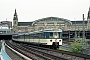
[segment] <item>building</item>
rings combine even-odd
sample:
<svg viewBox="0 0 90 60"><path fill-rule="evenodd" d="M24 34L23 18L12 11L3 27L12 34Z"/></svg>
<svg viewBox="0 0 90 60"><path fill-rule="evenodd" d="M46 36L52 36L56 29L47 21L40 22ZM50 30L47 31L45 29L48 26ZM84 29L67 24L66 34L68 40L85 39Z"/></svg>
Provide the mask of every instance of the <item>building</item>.
<svg viewBox="0 0 90 60"><path fill-rule="evenodd" d="M49 29L47 28L52 29L62 29L64 31L70 31L68 30L73 31L78 30L82 31L83 29L83 20L73 21L71 21L67 19L56 17L48 17L39 19L32 22L18 22L18 16L15 8L15 11L13 19L13 32L27 32L40 30ZM84 24L84 29L87 30L85 31L90 30L90 7L88 13L87 22L85 19Z"/></svg>
<svg viewBox="0 0 90 60"><path fill-rule="evenodd" d="M7 33L11 32L12 24L12 22L10 21L1 21L0 24L0 33Z"/></svg>

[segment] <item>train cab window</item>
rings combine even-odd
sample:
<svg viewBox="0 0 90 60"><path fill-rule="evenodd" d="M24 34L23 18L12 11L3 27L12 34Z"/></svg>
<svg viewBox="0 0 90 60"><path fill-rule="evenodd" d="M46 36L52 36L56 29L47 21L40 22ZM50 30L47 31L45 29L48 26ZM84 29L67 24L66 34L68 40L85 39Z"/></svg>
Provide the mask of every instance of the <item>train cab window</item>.
<svg viewBox="0 0 90 60"><path fill-rule="evenodd" d="M57 32L54 32L53 34L54 38L57 38Z"/></svg>
<svg viewBox="0 0 90 60"><path fill-rule="evenodd" d="M54 32L53 34L54 38L59 38L59 33L58 32Z"/></svg>
<svg viewBox="0 0 90 60"><path fill-rule="evenodd" d="M52 33L55 35L53 36L57 36L57 32Z"/></svg>
<svg viewBox="0 0 90 60"><path fill-rule="evenodd" d="M50 38L53 38L53 32L50 33Z"/></svg>

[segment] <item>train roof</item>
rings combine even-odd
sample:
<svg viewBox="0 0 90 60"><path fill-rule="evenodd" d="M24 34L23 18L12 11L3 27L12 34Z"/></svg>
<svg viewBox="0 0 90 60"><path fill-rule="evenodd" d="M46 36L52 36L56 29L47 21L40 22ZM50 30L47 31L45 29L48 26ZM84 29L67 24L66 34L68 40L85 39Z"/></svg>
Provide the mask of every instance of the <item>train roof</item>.
<svg viewBox="0 0 90 60"><path fill-rule="evenodd" d="M44 33L41 31L35 31L33 32L29 32L29 34L33 34L40 33Z"/></svg>
<svg viewBox="0 0 90 60"><path fill-rule="evenodd" d="M42 32L62 32L62 30L60 29L46 29Z"/></svg>
<svg viewBox="0 0 90 60"><path fill-rule="evenodd" d="M53 29L46 29L43 31L39 31L27 32L19 32L13 35L25 35L34 34L47 32L62 32L62 30L60 29L57 30Z"/></svg>

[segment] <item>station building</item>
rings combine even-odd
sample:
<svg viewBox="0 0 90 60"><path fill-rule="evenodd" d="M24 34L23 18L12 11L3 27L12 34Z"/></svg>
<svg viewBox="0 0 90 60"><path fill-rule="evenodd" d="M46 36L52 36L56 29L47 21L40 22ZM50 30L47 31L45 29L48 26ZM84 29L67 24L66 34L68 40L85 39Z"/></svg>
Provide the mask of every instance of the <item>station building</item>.
<svg viewBox="0 0 90 60"><path fill-rule="evenodd" d="M12 27L12 22L8 21L4 21L0 22L0 33L4 33L13 32L11 33L16 32L27 32L38 31L42 31L46 29L55 29L53 30L58 29L58 30L61 29L63 30L63 35L62 33L63 37L63 40L69 39L67 40L72 39L74 39L72 38L77 39L74 37L78 37L82 38L84 35L86 39L90 39L90 6L89 8L87 18L87 20L81 19L83 20L70 21L70 20L58 17L47 17L35 20L36 21L30 22L18 22L18 16L15 8L15 11L13 19L13 25ZM7 39L9 36L8 34L7 38L5 37ZM10 39L11 39L11 35L10 34ZM3 35L0 37L4 37Z"/></svg>
<svg viewBox="0 0 90 60"><path fill-rule="evenodd" d="M49 28L50 29L62 29L64 31L70 31L68 30L72 31L79 30L77 31L82 31L83 29L83 19L81 20L75 21L71 21L67 19L56 17L48 17L39 19L32 22L18 22L18 16L15 8L15 11L13 19L13 32L26 32L35 31L47 29ZM90 8L89 6L88 17L87 15L87 20L84 21L84 27L85 31L90 30Z"/></svg>

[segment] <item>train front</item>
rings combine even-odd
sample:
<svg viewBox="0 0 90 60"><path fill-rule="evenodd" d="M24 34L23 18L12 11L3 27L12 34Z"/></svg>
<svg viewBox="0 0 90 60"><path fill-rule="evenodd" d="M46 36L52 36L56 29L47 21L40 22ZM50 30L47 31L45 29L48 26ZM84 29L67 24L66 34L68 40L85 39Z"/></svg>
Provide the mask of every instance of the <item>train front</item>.
<svg viewBox="0 0 90 60"><path fill-rule="evenodd" d="M56 49L57 47L58 49L61 44L62 46L62 30L52 30L50 31L45 31L44 34L45 32L45 37L47 40L47 45L51 47L52 48Z"/></svg>

